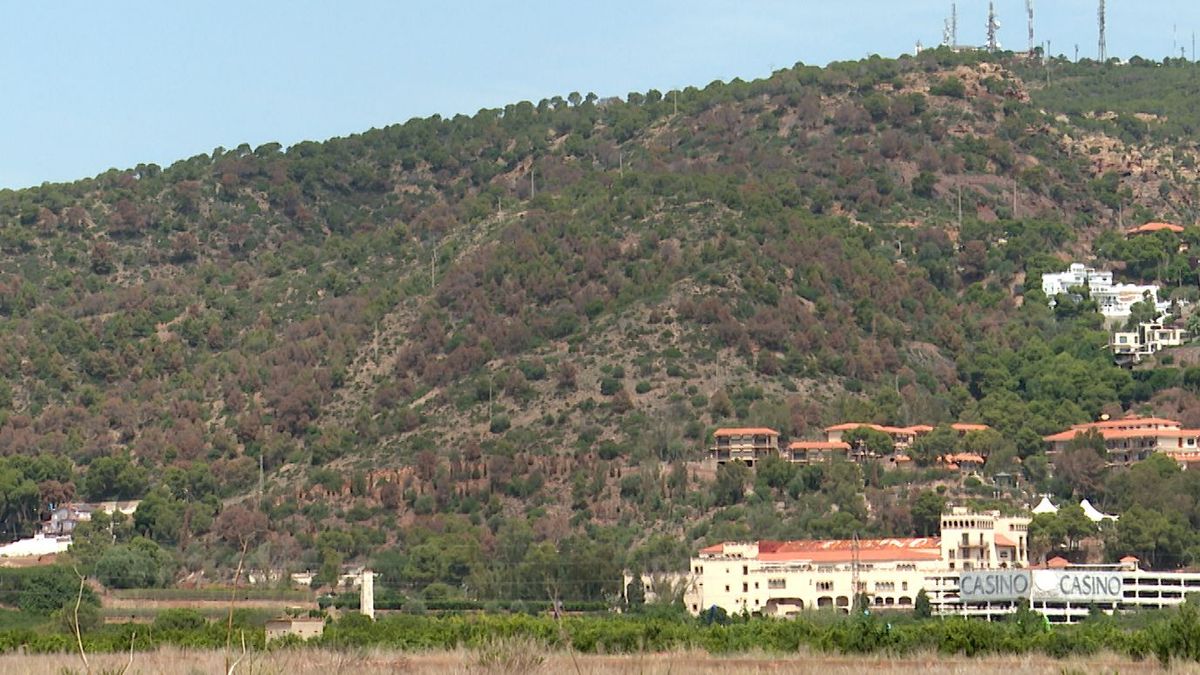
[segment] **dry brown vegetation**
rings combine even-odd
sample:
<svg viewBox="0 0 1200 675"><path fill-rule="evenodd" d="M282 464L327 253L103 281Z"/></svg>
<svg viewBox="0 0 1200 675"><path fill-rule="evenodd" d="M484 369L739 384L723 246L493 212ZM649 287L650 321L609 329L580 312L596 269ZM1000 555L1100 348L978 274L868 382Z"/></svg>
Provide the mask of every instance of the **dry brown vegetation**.
<svg viewBox="0 0 1200 675"><path fill-rule="evenodd" d="M391 673L580 673L591 675L694 673L818 673L836 675L867 672L882 673L920 673L931 675L998 673L1064 674L1085 673L1136 673L1167 672L1152 661L1137 662L1107 654L1088 659L1056 660L1038 656L972 658L935 655L892 658L883 656L859 657L804 653L792 656L752 655L721 657L699 652L680 652L630 656L578 655L573 658L565 653L542 653L544 660L538 665L526 658L510 662L481 660L481 652L469 651L430 652L417 654L369 650L342 652L306 648L248 656L234 672L263 675L287 675L350 673L365 675ZM168 649L136 655L130 673L203 673L222 672L224 663L223 652ZM0 675L79 672L78 656L64 655L11 655L0 658ZM93 672L120 672L127 662L127 655L90 656ZM1200 665L1173 666L1171 673L1199 673Z"/></svg>

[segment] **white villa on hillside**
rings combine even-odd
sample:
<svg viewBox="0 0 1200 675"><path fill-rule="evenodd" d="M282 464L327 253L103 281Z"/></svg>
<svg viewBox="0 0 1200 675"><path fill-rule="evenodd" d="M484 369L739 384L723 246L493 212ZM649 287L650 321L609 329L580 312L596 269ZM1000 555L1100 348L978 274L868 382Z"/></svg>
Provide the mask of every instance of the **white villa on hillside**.
<svg viewBox="0 0 1200 675"><path fill-rule="evenodd" d="M1149 299L1154 303L1159 313L1165 313L1169 306L1169 302L1160 302L1158 295L1158 285L1146 285L1114 283L1112 272L1096 270L1079 263L1072 263L1066 272L1044 274L1042 278L1042 289L1049 299L1050 306L1054 307L1056 295L1070 293L1072 288L1086 287L1092 299L1096 301L1102 315L1111 318L1125 318L1130 316L1133 304Z"/></svg>
<svg viewBox="0 0 1200 675"><path fill-rule="evenodd" d="M1187 338L1187 331L1182 328L1169 328L1158 322L1140 323L1135 330L1118 332L1113 334L1110 345L1117 363L1140 363L1143 359L1169 347L1181 346Z"/></svg>

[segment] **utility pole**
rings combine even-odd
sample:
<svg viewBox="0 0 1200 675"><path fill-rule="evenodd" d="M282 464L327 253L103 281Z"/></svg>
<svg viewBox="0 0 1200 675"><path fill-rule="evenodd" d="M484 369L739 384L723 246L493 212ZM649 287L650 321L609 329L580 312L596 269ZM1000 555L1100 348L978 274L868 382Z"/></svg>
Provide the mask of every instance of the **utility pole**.
<svg viewBox="0 0 1200 675"><path fill-rule="evenodd" d="M435 242L433 246L433 250L431 254L431 291L435 288L436 270L437 243Z"/></svg>
<svg viewBox="0 0 1200 675"><path fill-rule="evenodd" d="M957 192L957 224L960 231L962 227L962 187L960 183Z"/></svg>
<svg viewBox="0 0 1200 675"><path fill-rule="evenodd" d="M1106 21L1105 0L1099 0L1098 15L1099 38L1098 41L1098 53L1100 62L1103 63L1107 61L1106 34Z"/></svg>
<svg viewBox="0 0 1200 675"><path fill-rule="evenodd" d="M861 612L863 608L859 606L858 600L860 593L859 589L860 585L860 545L857 530L852 534L851 547L851 561L852 583L851 607L853 612Z"/></svg>

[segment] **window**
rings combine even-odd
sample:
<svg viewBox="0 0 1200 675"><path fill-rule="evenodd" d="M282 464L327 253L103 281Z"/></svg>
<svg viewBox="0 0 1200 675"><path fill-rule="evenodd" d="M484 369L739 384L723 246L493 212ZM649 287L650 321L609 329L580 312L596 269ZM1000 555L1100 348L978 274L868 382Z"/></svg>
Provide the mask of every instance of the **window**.
<svg viewBox="0 0 1200 675"><path fill-rule="evenodd" d="M742 571L743 576L748 575L748 566L743 566Z"/></svg>
<svg viewBox="0 0 1200 675"><path fill-rule="evenodd" d="M782 578L777 578L773 579L768 579L768 589L786 589L786 579Z"/></svg>
<svg viewBox="0 0 1200 675"><path fill-rule="evenodd" d="M902 590L907 591L908 589L908 585L907 581L903 581L905 582L902 582Z"/></svg>
<svg viewBox="0 0 1200 675"><path fill-rule="evenodd" d="M816 586L818 591L832 591L833 587L833 582L829 581L822 582L817 582Z"/></svg>
<svg viewBox="0 0 1200 675"><path fill-rule="evenodd" d="M730 591L730 586L728 585L725 586L725 591L728 592Z"/></svg>
<svg viewBox="0 0 1200 675"><path fill-rule="evenodd" d="M749 588L748 587L748 583L743 583L742 585L743 591L741 592L745 593L748 592Z"/></svg>

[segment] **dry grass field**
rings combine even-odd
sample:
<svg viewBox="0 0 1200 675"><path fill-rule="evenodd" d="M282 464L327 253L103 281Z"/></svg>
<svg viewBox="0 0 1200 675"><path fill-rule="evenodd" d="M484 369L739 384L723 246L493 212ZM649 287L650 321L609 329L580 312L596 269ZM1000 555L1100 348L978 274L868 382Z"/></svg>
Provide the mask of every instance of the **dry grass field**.
<svg viewBox="0 0 1200 675"><path fill-rule="evenodd" d="M342 652L314 649L288 650L271 653L248 654L233 671L244 675L378 675L400 673L419 675L494 673L514 675L527 673L601 675L664 675L684 673L718 673L734 675L798 673L818 673L822 675L855 675L866 672L876 673L936 675L978 675L986 673L1065 675L1167 672L1154 661L1135 662L1110 654L1091 659L1059 661L1039 656L975 658L934 656L894 658L805 654L785 656L755 654L726 657L712 656L699 651L627 656L576 655L532 649L514 649L502 646L492 650L410 653L370 650ZM185 675L226 672L223 652L164 649L156 652L135 654L127 673ZM0 657L0 675L85 673L78 655L60 655L12 655ZM94 655L89 658L92 674L120 673L128 663L128 655ZM1170 673L1200 673L1200 665L1191 664L1170 668Z"/></svg>

